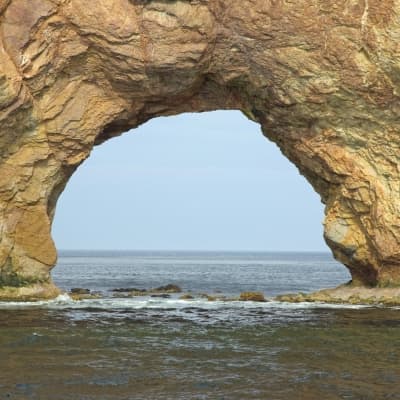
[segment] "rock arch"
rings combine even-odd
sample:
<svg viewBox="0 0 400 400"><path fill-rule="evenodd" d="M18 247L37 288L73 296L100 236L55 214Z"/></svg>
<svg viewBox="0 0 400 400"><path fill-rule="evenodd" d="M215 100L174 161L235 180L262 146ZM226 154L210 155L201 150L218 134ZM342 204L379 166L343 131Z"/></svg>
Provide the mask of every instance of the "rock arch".
<svg viewBox="0 0 400 400"><path fill-rule="evenodd" d="M319 193L326 206L325 238L336 258L349 268L355 285L395 286L400 284L399 120L400 56L398 45L400 4L393 0L299 0L295 2L268 0L98 0L92 4L82 0L0 0L0 233L0 297L5 298L40 298L56 296L57 291L50 279L50 271L56 260L56 251L49 231L58 197L73 172L89 155L93 147L156 116L221 109L238 109L262 126L264 134L275 142Z"/></svg>

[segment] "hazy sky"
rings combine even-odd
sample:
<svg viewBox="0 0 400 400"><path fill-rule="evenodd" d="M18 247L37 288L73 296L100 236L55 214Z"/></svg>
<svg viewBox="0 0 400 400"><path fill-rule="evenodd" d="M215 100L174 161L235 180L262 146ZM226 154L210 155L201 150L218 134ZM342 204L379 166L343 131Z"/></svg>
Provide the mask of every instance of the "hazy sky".
<svg viewBox="0 0 400 400"><path fill-rule="evenodd" d="M53 227L53 235L58 249L94 249L253 250L269 251L276 250L327 250L322 235L323 208L318 196L297 170L280 152L277 147L262 136L259 126L236 111L219 111L210 113L189 114L152 120L139 128L96 147L89 158L76 172L59 200Z"/></svg>

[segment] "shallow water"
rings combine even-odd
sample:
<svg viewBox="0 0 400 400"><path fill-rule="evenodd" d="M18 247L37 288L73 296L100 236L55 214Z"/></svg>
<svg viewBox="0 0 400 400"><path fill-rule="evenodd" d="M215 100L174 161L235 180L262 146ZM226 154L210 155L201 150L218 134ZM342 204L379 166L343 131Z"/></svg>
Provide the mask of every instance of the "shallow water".
<svg viewBox="0 0 400 400"><path fill-rule="evenodd" d="M217 291L233 296L244 290L262 290L268 296L290 291L308 291L338 284L348 279L347 272L326 254L229 254L69 253L62 256L54 275L56 282L65 289L78 286L104 291L105 299L74 302L64 295L54 301L31 304L0 304L0 399L254 399L400 399L400 310L354 306L330 306L319 304L303 304L236 302L209 302L199 298L192 301L179 300L177 294L168 299L148 298L112 298L110 289L120 287L150 288L168 283L177 283L186 291L211 293Z"/></svg>

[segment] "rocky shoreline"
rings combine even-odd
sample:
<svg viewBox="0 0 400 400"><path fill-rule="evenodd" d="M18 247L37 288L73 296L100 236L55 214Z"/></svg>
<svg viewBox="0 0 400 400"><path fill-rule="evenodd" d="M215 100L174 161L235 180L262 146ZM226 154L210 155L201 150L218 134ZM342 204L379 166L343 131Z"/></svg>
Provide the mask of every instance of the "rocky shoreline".
<svg viewBox="0 0 400 400"><path fill-rule="evenodd" d="M178 300L187 300L206 299L209 301L245 301L264 302L273 301L291 303L318 303L352 305L389 306L400 306L400 288L370 288L354 286L350 284L345 284L336 288L324 289L316 292L308 293L294 293L284 294L273 297L267 297L261 292L252 291L248 292L243 292L238 296L228 296L218 293L195 293L189 292L183 293L181 287L171 284L153 289L119 288L113 290L113 297L118 298L144 297L163 298L170 298L174 295L179 294ZM92 292L87 289L83 289L79 290L75 289L68 294L75 300L98 298L104 297L100 292Z"/></svg>
<svg viewBox="0 0 400 400"><path fill-rule="evenodd" d="M188 301L201 299L211 301L242 301L265 302L272 301L286 303L318 303L352 305L387 306L400 306L400 287L386 288L371 288L344 284L334 288L325 289L309 293L291 293L278 295L274 297L268 297L264 293L256 291L243 292L236 296L228 296L221 293L196 293L188 291L184 291L178 286L174 284L167 285L149 289L135 288L116 288L111 291L113 298L126 298L141 297L162 298L166 299L170 298ZM106 298L110 295L99 291L94 291L87 288L73 288L66 292L61 291L52 282L35 284L18 288L12 287L0 287L0 302L28 302L48 300L54 299L61 294L66 294L75 301Z"/></svg>
<svg viewBox="0 0 400 400"><path fill-rule="evenodd" d="M237 297L228 296L218 293L214 294L185 292L178 286L174 284L169 284L167 285L149 289L127 288L117 288L112 290L113 294L112 297L115 298L149 297L156 298L171 298L174 294L180 300L185 300L206 299L209 301L247 301L264 302L268 301L265 297L263 293L254 291L255 292L243 292ZM69 291L68 295L75 300L80 300L102 298L103 294L97 291L91 291L85 288L74 288Z"/></svg>
<svg viewBox="0 0 400 400"><path fill-rule="evenodd" d="M287 294L276 296L274 300L284 302L297 303L306 302L334 304L366 305L387 306L400 306L400 288L373 288L353 286L346 284L336 288L326 289L310 293L301 293Z"/></svg>

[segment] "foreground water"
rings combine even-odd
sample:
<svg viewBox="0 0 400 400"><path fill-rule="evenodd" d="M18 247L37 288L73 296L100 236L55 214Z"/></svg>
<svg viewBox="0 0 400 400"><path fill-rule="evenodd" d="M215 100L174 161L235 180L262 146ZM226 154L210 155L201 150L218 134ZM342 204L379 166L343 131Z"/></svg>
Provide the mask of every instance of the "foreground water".
<svg viewBox="0 0 400 400"><path fill-rule="evenodd" d="M177 294L167 299L145 297L135 298L113 298L111 289L122 287L150 288L172 282L193 293L219 293L231 296L246 290L261 290L268 296L293 291L310 291L339 284L349 279L346 271L326 254L182 253L75 253L62 253L54 275L57 284L67 290L78 286L102 291L105 298L75 302L64 295L54 301L35 304L0 304L0 399L262 399L400 399L400 310L351 306L330 306L319 304L303 304L235 302L209 302L200 298L190 301L179 300Z"/></svg>

